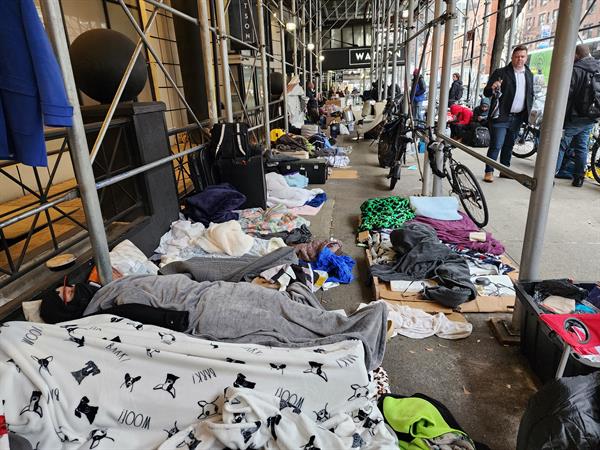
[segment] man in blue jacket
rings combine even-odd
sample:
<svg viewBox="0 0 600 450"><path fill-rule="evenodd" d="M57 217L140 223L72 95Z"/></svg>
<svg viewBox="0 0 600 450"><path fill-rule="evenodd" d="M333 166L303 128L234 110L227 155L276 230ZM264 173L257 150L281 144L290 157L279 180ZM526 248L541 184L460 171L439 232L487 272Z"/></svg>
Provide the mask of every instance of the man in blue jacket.
<svg viewBox="0 0 600 450"><path fill-rule="evenodd" d="M517 46L513 50L510 64L504 67L495 70L490 77L484 90L484 96L492 98L489 116L490 138L490 145L486 156L496 161L500 153L500 163L506 166L510 166L513 146L522 123L528 120L533 102L533 75L526 65L527 57L527 46ZM483 181L490 183L494 181L492 166L486 165ZM500 177L504 177L501 172Z"/></svg>
<svg viewBox="0 0 600 450"><path fill-rule="evenodd" d="M413 73L413 78L411 90L412 104L412 110L413 118L421 121L424 120L422 108L422 104L425 99L427 90L427 86L422 75L420 73L419 69L415 69Z"/></svg>
<svg viewBox="0 0 600 450"><path fill-rule="evenodd" d="M47 166L47 158L43 126L72 126L72 108L68 101L60 71L53 52L32 0L12 0L0 2L0 159L14 160L32 166Z"/></svg>

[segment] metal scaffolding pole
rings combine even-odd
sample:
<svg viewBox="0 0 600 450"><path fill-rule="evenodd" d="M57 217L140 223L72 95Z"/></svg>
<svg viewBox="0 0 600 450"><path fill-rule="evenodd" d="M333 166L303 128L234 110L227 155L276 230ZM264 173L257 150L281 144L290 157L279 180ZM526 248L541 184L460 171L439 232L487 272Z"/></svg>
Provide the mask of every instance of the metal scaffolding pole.
<svg viewBox="0 0 600 450"><path fill-rule="evenodd" d="M475 85L473 91L474 94L472 98L474 103L472 104L476 104L479 102L480 82L481 74L486 54L487 45L489 17L488 18L491 0L485 0L484 7L484 16L482 24L482 30L481 41L480 54L478 64L477 74L475 80Z"/></svg>
<svg viewBox="0 0 600 450"><path fill-rule="evenodd" d="M371 54L370 69L369 78L371 86L371 89L373 89L373 85L374 77L373 77L375 69L375 54L376 56L375 50L376 48L375 44L376 34L377 36L375 25L375 11L376 7L374 1L371 1L370 5L371 11Z"/></svg>
<svg viewBox="0 0 600 450"><path fill-rule="evenodd" d="M379 79L380 81L378 91L378 97L381 101L385 100L383 95L385 83L384 77L385 61L386 57L385 52L385 44L384 40L385 32L385 23L384 19L388 8L387 9L388 0L382 0L382 13L380 23L380 31L378 34L381 38L380 48L379 75Z"/></svg>
<svg viewBox="0 0 600 450"><path fill-rule="evenodd" d="M376 87L375 85L376 100L379 100L379 87L381 83L379 74L380 60L379 56L380 56L379 42L380 32L379 28L380 18L380 13L382 2L384 0L376 0L376 10L375 29L372 31L373 33L372 39L375 39L375 48L374 52L375 66L375 75Z"/></svg>
<svg viewBox="0 0 600 450"><path fill-rule="evenodd" d="M287 108L288 104L287 91L286 57L285 34L285 28L284 15L283 0L279 0L280 24L281 54L282 52L282 72L284 84L283 89L283 105L284 127L284 131L287 132L289 128L288 119ZM269 136L266 137L269 139Z"/></svg>
<svg viewBox="0 0 600 450"><path fill-rule="evenodd" d="M387 26L385 34L385 39L386 39L384 52L385 56L384 72L383 79L383 98L385 99L389 96L388 89L388 77L390 61L389 53L390 43L391 15L391 6L393 0L389 0L388 4L387 15Z"/></svg>
<svg viewBox="0 0 600 450"><path fill-rule="evenodd" d="M112 280L112 271L106 234L99 200L96 188L85 131L81 114L74 77L72 70L68 46L59 0L41 0L41 5L46 29L53 44L60 67L69 101L73 107L73 126L67 129L71 157L82 201L88 227L90 241L101 284L105 285Z"/></svg>
<svg viewBox="0 0 600 450"><path fill-rule="evenodd" d="M211 39L208 8L207 2L203 1L198 1L198 10L199 24L201 31L200 35L202 48L202 53L204 65L204 72L206 84L206 90L208 101L208 110L209 122L211 126L218 122L219 115L218 108L216 90L216 82L214 72L214 60Z"/></svg>
<svg viewBox="0 0 600 450"><path fill-rule="evenodd" d="M264 124L265 140L267 148L271 149L270 134L269 107L269 98L268 71L266 49L266 42L264 12L263 0L257 0L257 6L259 34L259 42L261 61L262 84L263 92Z"/></svg>
<svg viewBox="0 0 600 450"><path fill-rule="evenodd" d="M302 74L303 86L305 93L307 88L306 65L306 22L305 24L306 18L306 7L304 1L301 8L302 10L301 16L302 36L302 58L301 56L302 64Z"/></svg>
<svg viewBox="0 0 600 450"><path fill-rule="evenodd" d="M414 99L409 99L412 93L411 84L411 74L410 70L412 63L412 59L413 55L412 50L412 45L415 39L411 39L414 33L414 0L409 0L407 7L408 7L408 14L406 31L405 50L405 71L404 75L405 93L403 104L403 113L408 115L411 104Z"/></svg>
<svg viewBox="0 0 600 450"><path fill-rule="evenodd" d="M233 109L231 95L231 87L227 39L225 17L225 12L223 0L216 0L216 5L215 3L218 27L218 33L220 41L221 57L221 67L224 95L224 100L227 122L233 122Z"/></svg>
<svg viewBox="0 0 600 450"><path fill-rule="evenodd" d="M298 49L297 40L298 42L297 35L297 31L295 27L292 34L293 40L293 59L294 75L298 75L299 71L298 70L298 64L297 55ZM291 11L293 23L296 24L297 22L297 15L296 0L292 0L292 13Z"/></svg>
<svg viewBox="0 0 600 450"><path fill-rule="evenodd" d="M464 16L463 25L462 53L460 69L460 79L464 84L464 71L465 61L467 58L468 45L467 36L468 21L469 17L468 15L469 11L469 1L471 0L466 0Z"/></svg>
<svg viewBox="0 0 600 450"><path fill-rule="evenodd" d="M399 34L398 35L399 17L399 8L400 0L395 0L394 7L394 39L392 63L392 79L391 83L392 97L395 98L398 93L396 92L397 76L397 57Z"/></svg>
<svg viewBox="0 0 600 450"><path fill-rule="evenodd" d="M511 58L512 50L514 43L515 29L516 25L517 13L517 8L516 1L513 1L512 8L510 25L508 41L506 57L507 65Z"/></svg>
<svg viewBox="0 0 600 450"><path fill-rule="evenodd" d="M309 18L308 16L309 23L309 27L308 34L309 32L308 40L309 44L313 44L314 46L313 37L312 14L312 0L309 0ZM309 59L308 63L309 65L309 81L312 82L313 80L313 57L312 53L314 49L309 49L308 57Z"/></svg>
<svg viewBox="0 0 600 450"><path fill-rule="evenodd" d="M447 117L447 109L451 72L453 45L453 26L455 18L455 0L447 0L445 28L444 33L444 43L440 89L437 134L442 135L446 133ZM433 182L433 196L442 196L443 178L434 175ZM441 146L436 149L436 165L441 168L443 156Z"/></svg>
<svg viewBox="0 0 600 450"><path fill-rule="evenodd" d="M521 258L519 280L535 280L539 278L543 245L553 187L554 176L566 107L572 72L574 54L582 6L582 0L560 1L555 43L550 70L550 75L544 112L544 121L541 128L540 142L535 164L534 177L537 181L536 188L531 192L528 213ZM517 300L513 316L513 328L518 328L520 318L519 305Z"/></svg>
<svg viewBox="0 0 600 450"><path fill-rule="evenodd" d="M427 127L432 128L435 123L435 107L436 103L439 61L439 55L441 32L441 25L439 22L434 25L432 39L432 49L430 65L429 90L427 117ZM430 194L431 174L431 170L429 164L425 163L423 169L423 176L422 195L426 196ZM434 15L434 20L438 20L442 13L442 0L435 0ZM440 108L440 110L445 112L445 108Z"/></svg>
<svg viewBox="0 0 600 450"><path fill-rule="evenodd" d="M318 46L318 71L320 76L319 79L319 85L318 94L322 93L323 80L322 65L321 57L323 56L322 49L323 42L323 38L321 30L322 26L322 15L321 8L319 7L317 16L317 20L318 26L317 25L318 40L317 38Z"/></svg>

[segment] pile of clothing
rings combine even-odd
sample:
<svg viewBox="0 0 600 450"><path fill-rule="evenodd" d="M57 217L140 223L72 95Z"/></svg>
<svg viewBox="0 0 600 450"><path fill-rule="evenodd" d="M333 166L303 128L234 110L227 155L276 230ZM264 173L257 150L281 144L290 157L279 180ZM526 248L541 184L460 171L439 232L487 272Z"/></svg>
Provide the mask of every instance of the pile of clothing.
<svg viewBox="0 0 600 450"><path fill-rule="evenodd" d="M359 227L359 231L366 231L382 229L394 229L399 227L415 217L408 199L396 196L377 198L369 199L362 203L360 207L361 214Z"/></svg>

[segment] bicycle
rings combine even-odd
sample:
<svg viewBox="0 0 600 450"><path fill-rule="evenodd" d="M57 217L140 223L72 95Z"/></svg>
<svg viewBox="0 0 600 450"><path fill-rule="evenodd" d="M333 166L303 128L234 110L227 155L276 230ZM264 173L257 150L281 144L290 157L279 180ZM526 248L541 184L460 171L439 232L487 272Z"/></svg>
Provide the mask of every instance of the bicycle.
<svg viewBox="0 0 600 450"><path fill-rule="evenodd" d="M590 162L588 168L591 172L593 177L596 181L596 182L600 183L600 139L596 139L591 149L591 157Z"/></svg>
<svg viewBox="0 0 600 450"><path fill-rule="evenodd" d="M443 157L442 170L438 169L435 162L435 151L434 146L439 144L434 142L432 128L429 131L429 144L427 147L428 156L431 169L434 174L439 177L448 179L451 189L450 194L456 195L460 201L466 213L479 228L486 226L489 220L489 213L487 203L482 189L475 176L469 168L455 160L452 155L452 147L446 144L439 143L442 147Z"/></svg>
<svg viewBox="0 0 600 450"><path fill-rule="evenodd" d="M529 123L523 123L513 146L512 155L519 158L527 158L537 153L540 135L540 127Z"/></svg>

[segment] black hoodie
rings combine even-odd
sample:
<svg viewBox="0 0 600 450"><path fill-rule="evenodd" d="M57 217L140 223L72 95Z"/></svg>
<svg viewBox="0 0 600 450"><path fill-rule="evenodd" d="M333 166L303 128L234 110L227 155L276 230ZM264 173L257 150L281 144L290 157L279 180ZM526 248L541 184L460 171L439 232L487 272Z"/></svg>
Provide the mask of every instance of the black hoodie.
<svg viewBox="0 0 600 450"><path fill-rule="evenodd" d="M577 111L577 103L576 99L581 99L586 93L586 82L590 73L599 72L600 70L600 62L591 56L589 56L579 60L574 63L565 118L565 123L575 119L579 123L586 120L592 123L596 121L595 119L585 117L584 111Z"/></svg>
<svg viewBox="0 0 600 450"><path fill-rule="evenodd" d="M463 93L463 85L461 80L454 80L451 85L449 93L449 98L448 103L450 107L453 104L458 102L462 97Z"/></svg>

